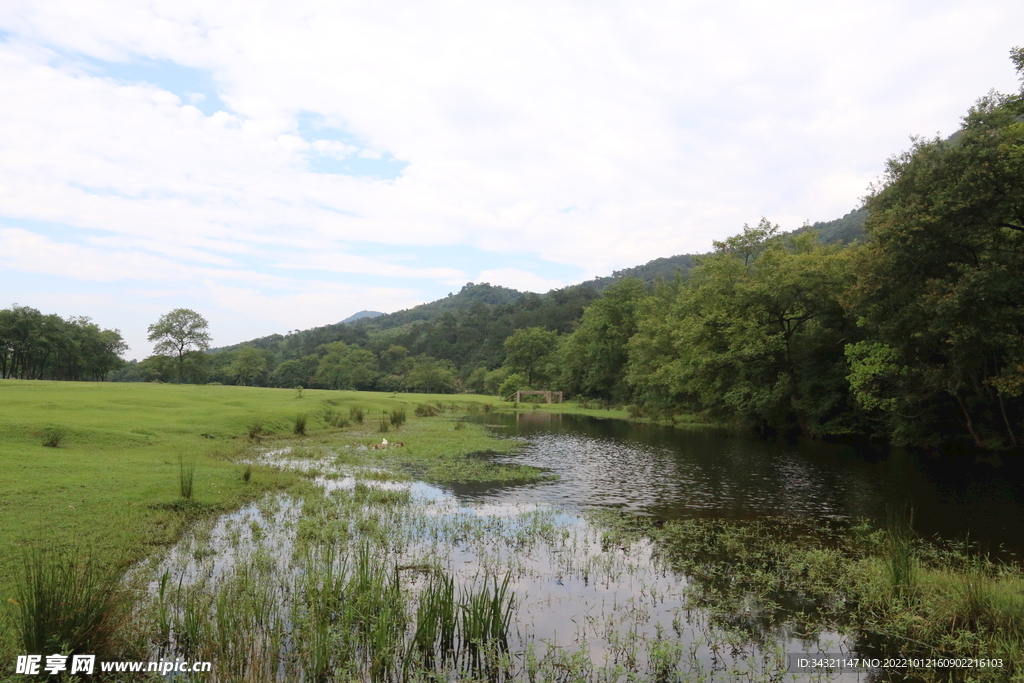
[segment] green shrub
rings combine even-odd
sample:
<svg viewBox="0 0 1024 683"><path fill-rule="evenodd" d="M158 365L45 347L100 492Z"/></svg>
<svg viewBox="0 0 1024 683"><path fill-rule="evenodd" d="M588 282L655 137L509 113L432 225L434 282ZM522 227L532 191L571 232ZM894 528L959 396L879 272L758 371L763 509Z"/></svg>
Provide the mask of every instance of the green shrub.
<svg viewBox="0 0 1024 683"><path fill-rule="evenodd" d="M425 404L418 404L415 409L415 415L418 417L432 417L438 415L438 410L432 406Z"/></svg>
<svg viewBox="0 0 1024 683"><path fill-rule="evenodd" d="M49 427L44 430L42 443L43 447L58 448L65 437L66 433L64 429L60 427Z"/></svg>

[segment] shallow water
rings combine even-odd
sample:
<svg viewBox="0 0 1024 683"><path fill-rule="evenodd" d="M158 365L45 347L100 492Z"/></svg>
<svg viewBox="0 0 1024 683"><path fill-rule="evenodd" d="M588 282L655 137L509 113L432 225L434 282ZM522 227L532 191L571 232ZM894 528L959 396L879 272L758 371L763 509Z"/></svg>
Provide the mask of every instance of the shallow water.
<svg viewBox="0 0 1024 683"><path fill-rule="evenodd" d="M529 499L524 488L503 497L493 491L470 500L422 482L359 482L365 486L410 492L411 503L387 514L398 514L400 530L389 541L394 553L380 559L381 563L412 568L437 563L464 588L478 584L482 576L499 577L508 573L517 604L511 641L514 679L526 677L531 666L576 680L627 680L632 673L644 680L654 664L652 650L659 647L678 673L700 677L729 674L729 680L773 680L786 669L777 656L784 652L835 652L846 648L841 638L829 632L804 640L782 631L768 635L768 649L710 625L704 615L692 607L686 578L667 569L652 556L653 546L644 539L610 545L602 530L580 515L578 508ZM302 564L296 558L296 535L304 516L303 501L279 494L222 517L190 534L151 570L151 592L156 596L162 575L184 596L191 587L211 595L242 572L260 571L261 581L274 583L269 592L284 601L301 582ZM331 469L329 451L321 460L297 458L286 452L264 453L263 462L279 460L282 467L328 472L317 479L327 495L350 492L358 480ZM414 571L406 577L411 591L422 585ZM379 514L369 505L360 512L366 519ZM537 447L550 442L538 438Z"/></svg>

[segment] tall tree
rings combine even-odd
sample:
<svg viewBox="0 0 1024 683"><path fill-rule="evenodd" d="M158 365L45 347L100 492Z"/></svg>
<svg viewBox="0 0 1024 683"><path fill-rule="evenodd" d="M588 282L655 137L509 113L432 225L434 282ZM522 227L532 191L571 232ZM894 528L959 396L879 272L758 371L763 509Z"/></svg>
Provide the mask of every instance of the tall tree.
<svg viewBox="0 0 1024 683"><path fill-rule="evenodd" d="M158 354L177 356L177 382L182 382L185 357L190 351L204 351L210 348L211 337L207 331L209 322L198 313L190 309L178 308L164 315L154 324L148 327L148 341L155 342L154 351Z"/></svg>
<svg viewBox="0 0 1024 683"><path fill-rule="evenodd" d="M533 387L535 381L541 381L546 380L550 372L550 361L558 346L558 335L541 327L530 327L522 329L518 329L507 338L504 343L506 354L505 365L514 372L520 372L526 376L527 386Z"/></svg>
<svg viewBox="0 0 1024 683"><path fill-rule="evenodd" d="M837 299L851 279L844 270L848 252L818 245L812 233L787 240L774 236L775 228L764 221L756 228L745 227L744 233L716 245L717 251L692 272L690 281L663 285L645 305L637 333L631 341L627 378L647 404L704 411L722 420L745 422L754 427L816 435L850 431L843 342L854 329Z"/></svg>
<svg viewBox="0 0 1024 683"><path fill-rule="evenodd" d="M944 441L963 435L979 446L1024 445L1024 181L1024 95L990 94L969 111L960 130L948 139L916 139L911 149L889 160L884 180L867 199L869 241L858 263L858 281L848 300L862 320L871 340L849 350L852 368L851 382L860 404L884 421L897 442ZM1019 73L1024 77L1024 52L1018 48L1012 54Z"/></svg>
<svg viewBox="0 0 1024 683"><path fill-rule="evenodd" d="M628 360L627 343L637 330L637 315L640 305L647 295L643 282L635 278L624 278L604 291L601 297L586 308L580 325L565 340L561 348L559 364L561 368L563 387L571 393L623 402L629 399L630 388L625 379L625 367Z"/></svg>

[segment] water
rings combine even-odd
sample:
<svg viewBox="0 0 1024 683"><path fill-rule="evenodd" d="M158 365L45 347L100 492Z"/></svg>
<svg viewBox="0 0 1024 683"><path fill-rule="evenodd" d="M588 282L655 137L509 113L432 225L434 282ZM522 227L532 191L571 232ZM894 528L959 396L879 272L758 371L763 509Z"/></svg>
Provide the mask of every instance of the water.
<svg viewBox="0 0 1024 683"><path fill-rule="evenodd" d="M782 652L816 653L850 648L837 633L793 634L783 627L755 642L715 626L692 604L689 581L654 559L654 544L643 538L608 541L603 530L569 508L541 501L468 499L419 482L366 481L328 471L333 455L328 449L319 457L307 450L300 459L285 451L267 452L259 460L298 470L318 470L317 481L330 504L307 511L305 501L277 493L193 530L157 564L149 568L151 596L166 605L165 643L208 643L204 656L216 662L219 671L262 666L262 675L281 680L304 679L300 626L293 622L292 596L302 596L305 574L323 571L303 553L296 533L322 527L334 530L329 543L344 545L340 538L358 538L349 532L378 524L375 540L380 566L401 566L407 589L415 593L423 586L420 567L435 566L452 576L460 590L479 584L482 578L508 576L516 607L510 640L512 680L530 678L531 667L553 680L653 680L660 666L697 678L730 672L731 680L773 681L787 668ZM236 636L219 628L222 623L235 624L240 585L259 586L262 613L255 623L278 625L247 634L240 657ZM410 504L391 507L345 503L359 486L408 492ZM253 665L252 649L261 653Z"/></svg>
<svg viewBox="0 0 1024 683"><path fill-rule="evenodd" d="M480 418L502 436L524 440L524 448L513 456L494 456L495 460L536 466L558 474L558 480L516 487L454 486L452 492L462 497L500 503L523 501L543 502L582 509L613 507L660 519L703 517L752 519L773 514L832 520L867 518L883 523L888 507L912 506L917 531L927 537L935 536L951 541L969 540L1005 559L1020 557L1024 550L1024 476L1020 462L1010 458L979 461L969 456L926 457L896 450L886 453L862 447L816 443L787 444L705 427L670 428L570 415L554 415L540 412L512 414L491 413Z"/></svg>
<svg viewBox="0 0 1024 683"><path fill-rule="evenodd" d="M601 527L586 520L583 510L613 508L661 520L697 517L747 519L779 515L836 521L866 517L884 521L887 506L913 503L918 531L951 539L970 537L1008 553L1021 551L1022 488L1012 465L966 461L927 461L899 451L883 455L847 447L816 444L785 445L702 427L676 429L538 412L482 416L499 436L523 442L516 454L480 456L544 468L559 476L556 480L517 486L459 485L441 488L419 483L363 481L362 486L408 490L412 505L390 509L339 505L348 538L359 538L362 528L382 528L381 566L401 566L412 595L423 585L419 567L431 565L452 575L460 588L475 585L482 576L508 576L517 601L512 641L514 679L523 680L532 665L569 677L564 680L653 680L660 656L680 675L699 677L720 675L754 681L776 680L786 668L776 657L784 652L848 652L856 646L834 632L804 633L784 622L743 634L721 629L693 603L694 584L655 559L651 543L641 538L609 545ZM301 501L280 494L223 517L191 533L152 570L154 596L164 574L181 596L227 594L224 587L250 574L266 587L281 625L291 630L288 596L298 595L310 564L295 552L297 530L317 525L339 529L331 511L308 514ZM302 453L266 452L259 462L313 472L326 496L344 496L358 484L351 471L332 467L334 452L305 449ZM301 637L292 633L283 645L271 638L263 648L287 661ZM272 664L279 680L290 679L291 664ZM752 595L748 616L756 621L760 607ZM170 610L181 617L188 608L187 599Z"/></svg>

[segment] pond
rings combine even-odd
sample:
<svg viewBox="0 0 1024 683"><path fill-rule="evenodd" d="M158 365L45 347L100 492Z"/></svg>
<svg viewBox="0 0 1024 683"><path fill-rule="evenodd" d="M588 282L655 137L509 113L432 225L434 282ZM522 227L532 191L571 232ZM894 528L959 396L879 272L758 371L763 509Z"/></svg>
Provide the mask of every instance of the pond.
<svg viewBox="0 0 1024 683"><path fill-rule="evenodd" d="M492 413L479 417L500 435L525 441L523 449L515 455L494 458L544 468L559 476L557 480L519 487L454 486L455 495L497 503L542 502L585 509L613 507L660 519L700 517L750 519L771 515L800 516L826 520L865 518L884 523L888 507L913 507L915 528L922 536L972 542L1002 558L1020 557L1024 549L1024 476L1019 461L995 459L980 461L968 456L928 457L895 449L886 453L858 446L817 443L788 444L703 426L676 428L535 411L515 414Z"/></svg>
<svg viewBox="0 0 1024 683"><path fill-rule="evenodd" d="M843 610L841 594L827 592L821 605L799 590L758 589L772 568L737 581L733 565L706 566L703 576L681 571L651 537L616 526L617 510L675 529L667 520L708 519L753 520L783 517L828 522L841 533L870 534L857 518L884 520L887 506L913 503L918 531L956 540L966 535L1009 553L1020 552L1021 486L1011 467L994 463L928 461L906 453L866 454L851 447L816 444L786 445L704 427L670 428L534 411L476 416L500 437L522 441L515 454L479 457L543 468L558 477L534 484L429 486L389 472L352 466L345 450L367 447L346 443L265 451L258 462L307 470L315 478L305 492L280 493L194 529L167 556L140 570L149 583L150 613L157 615L157 655L215 661L215 680L371 680L660 681L729 679L766 683L790 678L792 656L856 652L866 643L841 635L829 615ZM822 549L821 564L781 569L827 576L831 554ZM815 680L864 680L865 673L817 673ZM708 605L725 580L727 599Z"/></svg>

